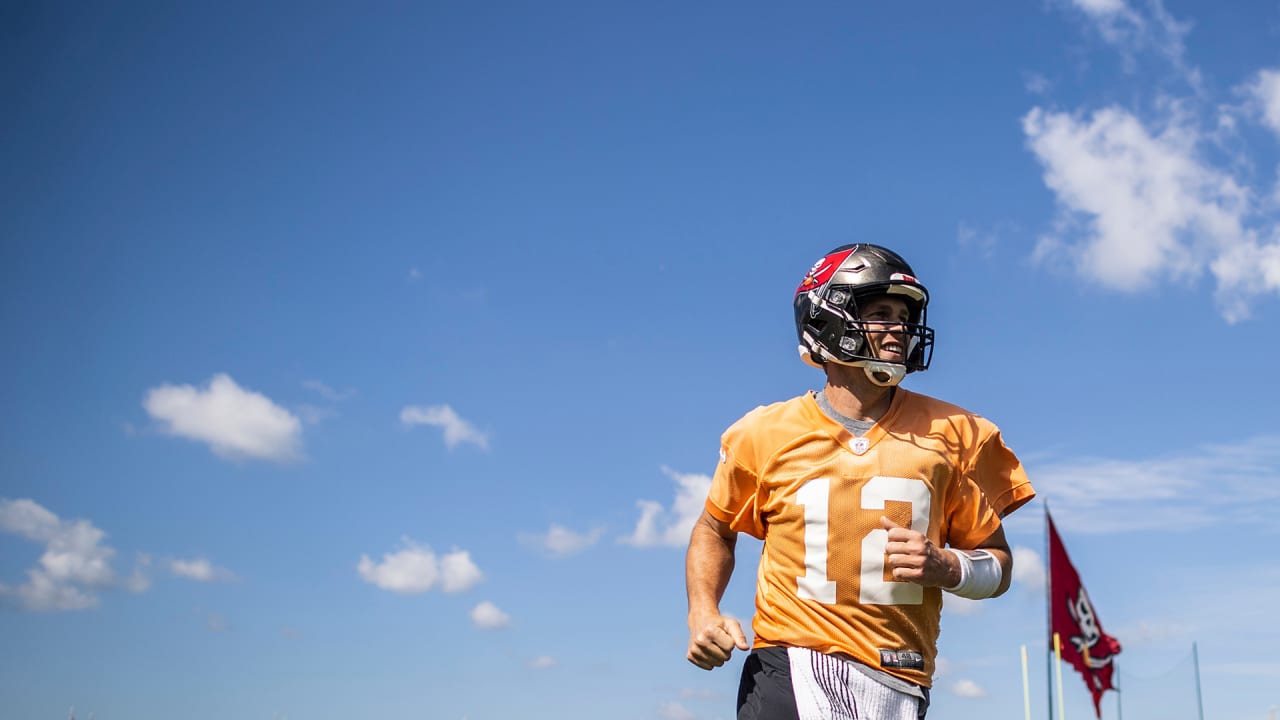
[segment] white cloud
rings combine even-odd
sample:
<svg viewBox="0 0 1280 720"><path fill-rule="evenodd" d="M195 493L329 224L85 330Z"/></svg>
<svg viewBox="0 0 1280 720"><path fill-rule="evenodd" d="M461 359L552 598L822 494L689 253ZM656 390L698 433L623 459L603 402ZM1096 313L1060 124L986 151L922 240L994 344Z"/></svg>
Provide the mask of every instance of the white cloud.
<svg viewBox="0 0 1280 720"><path fill-rule="evenodd" d="M169 562L169 569L174 575L202 582L225 581L234 579L234 574L227 569L214 566L209 560L201 558L190 560L175 559Z"/></svg>
<svg viewBox="0 0 1280 720"><path fill-rule="evenodd" d="M304 380L301 386L317 394L330 405L342 402L356 395L356 390L350 389L340 391L318 380ZM316 425L339 414L335 407L303 403L296 406L296 411L306 425Z"/></svg>
<svg viewBox="0 0 1280 720"><path fill-rule="evenodd" d="M470 617L476 626L483 629L494 629L506 626L510 621L510 616L491 602L483 601L470 611Z"/></svg>
<svg viewBox="0 0 1280 720"><path fill-rule="evenodd" d="M55 514L29 499L12 500L2 499L0 503L0 529L37 542L48 542L57 536L63 524Z"/></svg>
<svg viewBox="0 0 1280 720"><path fill-rule="evenodd" d="M441 558L440 563L442 582L442 590L446 592L459 592L471 588L483 579L483 574L472 561L468 552L459 550L445 555Z"/></svg>
<svg viewBox="0 0 1280 720"><path fill-rule="evenodd" d="M1081 274L1109 288L1128 291L1144 290L1160 280L1190 282L1208 270L1217 280L1217 299L1223 316L1231 323L1247 318L1251 302L1259 295L1280 290L1280 225L1252 208L1252 191L1201 158L1199 147L1207 138L1186 119L1176 103L1170 103L1161 129L1151 129L1132 113L1116 106L1098 110L1088 117L1034 108L1022 119L1029 146L1044 168L1044 183L1054 192L1061 213L1057 232L1040 240L1034 257L1041 262L1065 260Z"/></svg>
<svg viewBox="0 0 1280 720"><path fill-rule="evenodd" d="M363 553L357 565L357 571L364 580L382 589L403 594L418 594L433 589L439 582L444 592L456 592L468 589L480 581L484 576L471 560L468 552L457 550L440 558L428 547L420 546L406 536L402 541L405 547L397 552L384 554L381 563L376 563Z"/></svg>
<svg viewBox="0 0 1280 720"><path fill-rule="evenodd" d="M671 507L666 509L658 502L647 500L636 501L641 513L633 533L621 541L640 547L683 547L687 545L693 525L702 512L711 482L710 476L700 474L682 474L665 467L661 470L676 483L676 494Z"/></svg>
<svg viewBox="0 0 1280 720"><path fill-rule="evenodd" d="M994 245L994 240L991 236L979 234L976 229L964 222L961 222L958 227L957 234L957 240L959 245L966 250L977 250L985 255L989 255Z"/></svg>
<svg viewBox="0 0 1280 720"><path fill-rule="evenodd" d="M1192 28L1191 22L1179 22L1165 9L1161 0L1151 0L1146 3L1146 13L1139 11L1123 0L1070 0L1070 4L1082 12L1103 39L1119 53L1126 71L1135 72L1137 56L1148 51L1155 52L1183 74L1192 87L1199 87L1199 71L1184 64L1185 38Z"/></svg>
<svg viewBox="0 0 1280 720"><path fill-rule="evenodd" d="M1242 107L1211 104L1198 70L1184 62L1184 41L1193 24L1175 19L1160 0L1147 0L1139 8L1122 0L1069 0L1133 70L1137 54L1153 51L1165 59L1193 91L1186 98L1156 95L1149 118L1113 105L1088 115L1033 108L1022 120L1029 145L1045 169L1044 182L1055 193L1060 212L1056 229L1038 243L1034 258L1044 261L1064 260L1081 274L1111 288L1136 291L1166 280L1189 284L1207 274L1215 281L1215 298L1222 316L1231 324L1246 319L1257 299L1280 292L1280 167L1270 188L1252 186L1254 159L1270 154L1243 147L1247 136L1239 132L1240 120L1258 120L1280 136L1280 69L1261 69L1235 91L1247 99ZM1192 118L1215 115L1207 130Z"/></svg>
<svg viewBox="0 0 1280 720"><path fill-rule="evenodd" d="M1053 84L1042 74L1033 72L1028 72L1023 75L1024 87L1029 93L1037 95L1043 95L1047 94Z"/></svg>
<svg viewBox="0 0 1280 720"><path fill-rule="evenodd" d="M450 450L463 443L472 444L487 451L489 445L487 436L461 417L448 405L427 406L407 406L401 410L400 419L403 424L409 426L423 424L442 428L446 445Z"/></svg>
<svg viewBox="0 0 1280 720"><path fill-rule="evenodd" d="M138 593L146 591L150 586L150 579L146 573L146 569L150 567L152 560L149 554L142 553L138 553L135 559L135 563L133 571L130 575L124 582L124 586L132 592Z"/></svg>
<svg viewBox="0 0 1280 720"><path fill-rule="evenodd" d="M973 681L966 679L955 681L950 687L951 692L957 696L974 698L986 696L986 690Z"/></svg>
<svg viewBox="0 0 1280 720"><path fill-rule="evenodd" d="M337 412L331 408L327 408L304 403L295 407L297 414L304 423L308 425L316 425L328 419L337 415Z"/></svg>
<svg viewBox="0 0 1280 720"><path fill-rule="evenodd" d="M1045 588L1046 576L1046 566L1040 553L1024 546L1014 546L1012 550L1013 556L1013 565L1012 582L1022 586L1026 590L1033 592L1043 592Z"/></svg>
<svg viewBox="0 0 1280 720"><path fill-rule="evenodd" d="M659 708L659 716L664 720L696 720L696 715L678 702L671 701L662 704Z"/></svg>
<svg viewBox="0 0 1280 720"><path fill-rule="evenodd" d="M111 564L115 549L101 544L106 534L86 520L65 521L30 499L11 500L0 498L0 530L17 535L45 546L37 566L26 571L28 582L15 588L0 584L0 594L16 597L26 609L38 611L77 610L95 606L98 602L97 591L117 583Z"/></svg>
<svg viewBox="0 0 1280 720"><path fill-rule="evenodd" d="M1002 242L1002 237L1013 235L1018 237L1023 234L1015 224L1001 221L987 228L979 228L961 220L957 227L957 243L967 254L990 258Z"/></svg>
<svg viewBox="0 0 1280 720"><path fill-rule="evenodd" d="M935 682L944 678L954 672L955 666L946 656L939 654L935 659L935 665L934 678Z"/></svg>
<svg viewBox="0 0 1280 720"><path fill-rule="evenodd" d="M528 663L529 667L536 669L547 669L555 666L559 663L555 659L549 656L538 656Z"/></svg>
<svg viewBox="0 0 1280 720"><path fill-rule="evenodd" d="M1280 502L1280 485L1259 480L1280 476L1280 435L1261 435L1228 444L1205 445L1162 456L1128 459L1093 458L1078 455L1060 460L1030 461L1029 468L1042 498L1048 498L1058 529L1081 533L1144 532L1153 531L1187 532L1225 523L1271 528Z"/></svg>
<svg viewBox="0 0 1280 720"><path fill-rule="evenodd" d="M1072 4L1084 11L1089 15L1093 17L1105 17L1120 14L1128 10L1125 0L1072 0Z"/></svg>
<svg viewBox="0 0 1280 720"><path fill-rule="evenodd" d="M251 458L278 461L294 460L300 456L301 424L299 419L260 393L244 390L227 374L216 374L204 390L188 385L162 385L148 391L142 404L151 417L161 422L163 432L206 443L219 456L231 458Z"/></svg>
<svg viewBox="0 0 1280 720"><path fill-rule="evenodd" d="M332 402L339 402L348 399L356 394L354 390L350 389L339 391L320 381L316 380L304 380L302 383L303 387L313 391L326 400Z"/></svg>
<svg viewBox="0 0 1280 720"><path fill-rule="evenodd" d="M1252 81L1245 88L1251 99L1255 103L1263 124L1280 136L1280 69L1265 69L1258 72Z"/></svg>
<svg viewBox="0 0 1280 720"><path fill-rule="evenodd" d="M362 578L382 589L405 594L421 593L431 589L436 583L439 577L439 566L436 558L429 548L419 548L410 540L405 537L406 548L395 553L384 554L382 563L376 564L366 555L362 555L357 566L358 571Z"/></svg>
<svg viewBox="0 0 1280 720"><path fill-rule="evenodd" d="M597 542L603 533L603 529L598 528L586 533L578 533L553 523L546 534L521 534L520 541L525 544L535 547L553 556L564 557L579 553Z"/></svg>
<svg viewBox="0 0 1280 720"><path fill-rule="evenodd" d="M1070 0L1071 4L1084 13L1104 40L1118 50L1129 64L1126 69L1132 70L1133 55L1146 41L1146 36L1151 30L1144 16L1134 10L1123 0Z"/></svg>

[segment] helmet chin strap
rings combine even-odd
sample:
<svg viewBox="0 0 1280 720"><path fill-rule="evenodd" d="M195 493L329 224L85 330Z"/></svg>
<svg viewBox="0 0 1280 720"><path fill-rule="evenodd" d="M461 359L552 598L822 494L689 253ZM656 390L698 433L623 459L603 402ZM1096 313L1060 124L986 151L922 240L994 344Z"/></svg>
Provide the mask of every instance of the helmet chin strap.
<svg viewBox="0 0 1280 720"><path fill-rule="evenodd" d="M904 378L906 374L906 368L903 364L878 361L863 360L849 364L853 366L862 367L872 383L881 387L893 387L898 385Z"/></svg>
<svg viewBox="0 0 1280 720"><path fill-rule="evenodd" d="M906 367L902 364L883 361L865 360L860 360L852 362L842 362L828 356L820 351L813 351L801 344L798 349L801 357L804 362L815 368L822 369L822 363L831 362L851 367L861 367L871 382L880 387L895 387L906 377ZM821 361L814 357L815 353L819 354Z"/></svg>

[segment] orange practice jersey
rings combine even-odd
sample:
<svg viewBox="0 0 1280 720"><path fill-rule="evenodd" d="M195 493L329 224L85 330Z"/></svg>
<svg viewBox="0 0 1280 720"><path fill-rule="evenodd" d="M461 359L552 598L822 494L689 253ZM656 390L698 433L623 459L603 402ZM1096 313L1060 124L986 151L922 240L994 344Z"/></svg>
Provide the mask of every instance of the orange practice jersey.
<svg viewBox="0 0 1280 720"><path fill-rule="evenodd" d="M888 412L860 439L821 411L812 393L752 411L728 429L722 439L722 452L706 505L707 512L736 530L763 539L753 626L756 646L799 646L825 653L842 653L914 683L931 685L941 606L941 590L893 580L886 570L886 535L880 516L925 534L936 544L970 550L999 528L999 519L1035 496L1019 461L1004 444L995 425L958 407L898 388Z"/></svg>

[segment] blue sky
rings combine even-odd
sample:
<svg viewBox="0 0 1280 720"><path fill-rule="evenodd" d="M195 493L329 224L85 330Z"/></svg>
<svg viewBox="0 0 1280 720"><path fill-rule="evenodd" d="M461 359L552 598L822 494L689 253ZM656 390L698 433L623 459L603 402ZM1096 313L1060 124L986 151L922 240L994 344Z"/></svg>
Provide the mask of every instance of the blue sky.
<svg viewBox="0 0 1280 720"><path fill-rule="evenodd" d="M1106 630L1120 639L1124 716L1194 717L1190 646L1198 642L1205 708L1211 718L1262 720L1280 701L1279 437L1275 358L1280 335L1280 4L1054 0L983 5L514 3L76 7L22 2L0 9L0 327L7 351L0 355L0 717L193 718L541 718L730 719L740 660L711 674L687 664L682 545L715 461L720 431L751 408L817 388L821 376L797 360L790 295L811 263L834 245L866 240L899 249L933 293L934 365L906 385L965 406L998 422L1052 510ZM1046 716L1043 505L1038 501L1009 519L1019 574L1006 597L945 609L933 715L961 720L1022 715L1020 646L1029 646L1034 717ZM745 539L724 609L749 617L756 545ZM1091 713L1085 687L1067 671L1067 717Z"/></svg>

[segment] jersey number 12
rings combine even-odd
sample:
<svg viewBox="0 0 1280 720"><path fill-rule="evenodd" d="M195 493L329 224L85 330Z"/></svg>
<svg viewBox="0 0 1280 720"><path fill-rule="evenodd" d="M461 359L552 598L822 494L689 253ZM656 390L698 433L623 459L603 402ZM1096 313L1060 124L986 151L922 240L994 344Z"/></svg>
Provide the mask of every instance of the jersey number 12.
<svg viewBox="0 0 1280 720"><path fill-rule="evenodd" d="M796 492L796 500L804 509L805 576L797 576L798 597L828 604L836 604L836 583L827 576L828 554L830 479L820 478L808 481ZM898 605L914 605L923 603L923 588L913 583L884 580L887 531L881 527L868 532L861 540L861 556L859 602L865 604ZM884 510L887 500L906 502L911 505L911 529L927 534L930 511L930 493L926 484L918 479L877 476L867 481L860 491L860 507L869 510Z"/></svg>

